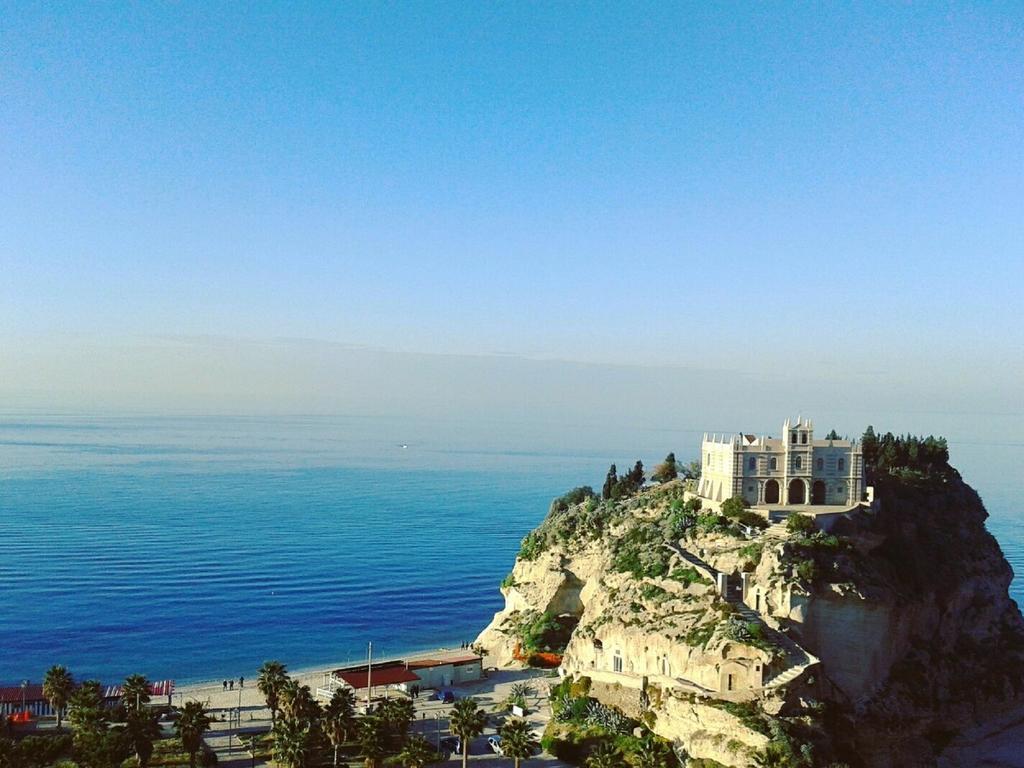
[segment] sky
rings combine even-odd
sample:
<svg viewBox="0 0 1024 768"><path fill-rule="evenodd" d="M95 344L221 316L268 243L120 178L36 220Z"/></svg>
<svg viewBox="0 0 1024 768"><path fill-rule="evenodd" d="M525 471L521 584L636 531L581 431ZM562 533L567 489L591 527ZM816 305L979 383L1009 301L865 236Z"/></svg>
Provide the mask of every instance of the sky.
<svg viewBox="0 0 1024 768"><path fill-rule="evenodd" d="M45 408L131 407L223 410L428 411L456 401L488 407L599 410L611 392L619 403L663 398L777 408L885 402L886 408L1020 414L1024 367L1024 6L1017 2L888 4L608 3L180 3L10 3L0 15L0 399L10 405Z"/></svg>

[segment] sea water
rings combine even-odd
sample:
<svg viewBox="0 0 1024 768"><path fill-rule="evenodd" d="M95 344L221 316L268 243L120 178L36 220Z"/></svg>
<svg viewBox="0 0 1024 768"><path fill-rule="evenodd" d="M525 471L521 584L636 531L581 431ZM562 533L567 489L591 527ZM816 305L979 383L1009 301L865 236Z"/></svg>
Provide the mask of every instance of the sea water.
<svg viewBox="0 0 1024 768"><path fill-rule="evenodd" d="M640 457L649 467L673 449L680 459L696 458L700 435L682 430L559 428L541 424L460 424L378 417L93 417L36 414L0 415L0 683L39 679L50 664L65 664L78 677L114 682L134 672L181 682L251 675L264 659L280 659L293 669L362 660L369 641L381 657L470 641L503 604L497 585L511 568L522 536L542 520L553 497L578 484L599 485L611 460L622 469ZM953 441L953 461L982 495L992 516L989 525L1018 573L1024 566L1024 522L1012 501L1020 495L1020 476L998 466L999 451L983 440ZM1020 579L1011 590L1018 603L1024 596Z"/></svg>

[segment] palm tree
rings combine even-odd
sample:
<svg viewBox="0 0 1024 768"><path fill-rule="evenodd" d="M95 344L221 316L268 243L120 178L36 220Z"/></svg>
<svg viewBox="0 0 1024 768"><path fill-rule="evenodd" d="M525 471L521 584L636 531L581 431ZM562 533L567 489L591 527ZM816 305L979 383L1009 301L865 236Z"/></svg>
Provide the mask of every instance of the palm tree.
<svg viewBox="0 0 1024 768"><path fill-rule="evenodd" d="M190 768L196 768L196 754L202 746L203 736L209 728L211 722L202 703L195 701L189 701L182 708L178 719L175 724L175 730L181 741L183 749L189 754L189 762Z"/></svg>
<svg viewBox="0 0 1024 768"><path fill-rule="evenodd" d="M487 716L478 706L472 698L464 698L455 703L450 716L450 730L462 740L462 768L467 768L468 762L468 751L470 741L482 733L487 723Z"/></svg>
<svg viewBox="0 0 1024 768"><path fill-rule="evenodd" d="M141 768L146 768L154 750L154 742L161 737L161 731L154 715L149 712L130 711L126 723L126 732Z"/></svg>
<svg viewBox="0 0 1024 768"><path fill-rule="evenodd" d="M311 733L311 727L309 723L297 718L283 718L273 727L273 744L274 758L276 762L289 768L304 768L310 751Z"/></svg>
<svg viewBox="0 0 1024 768"><path fill-rule="evenodd" d="M500 729L501 745L503 755L514 759L514 768L520 768L520 761L532 756L539 745L527 722L519 717L508 720Z"/></svg>
<svg viewBox="0 0 1024 768"><path fill-rule="evenodd" d="M647 733L640 742L638 749L634 752L632 762L635 768L670 768L676 764L675 756L671 749L665 742L654 737L652 733Z"/></svg>
<svg viewBox="0 0 1024 768"><path fill-rule="evenodd" d="M601 743L590 753L585 762L586 768L624 768L625 764L619 751L612 742L606 741Z"/></svg>
<svg viewBox="0 0 1024 768"><path fill-rule="evenodd" d="M100 683L96 681L85 681L72 693L68 700L68 720L77 737L88 734L98 734L106 731L108 720L103 704L102 691Z"/></svg>
<svg viewBox="0 0 1024 768"><path fill-rule="evenodd" d="M334 755L333 766L337 768L338 762L338 750L341 744L348 740L348 735L355 724L355 700L353 692L350 688L337 688L334 693L324 712L323 729L334 749Z"/></svg>
<svg viewBox="0 0 1024 768"><path fill-rule="evenodd" d="M265 698L272 717L272 725L276 724L276 719L279 703L279 697L282 686L289 679L286 672L286 666L278 660L265 661L258 672L257 687Z"/></svg>
<svg viewBox="0 0 1024 768"><path fill-rule="evenodd" d="M296 721L310 722L318 718L321 714L320 707L313 696L310 687L306 685L300 685L295 679L285 678L278 693L279 708L282 717Z"/></svg>
<svg viewBox="0 0 1024 768"><path fill-rule="evenodd" d="M150 683L144 675L134 674L127 677L122 687L122 704L128 712L141 711L141 708L149 703L151 687Z"/></svg>
<svg viewBox="0 0 1024 768"><path fill-rule="evenodd" d="M513 684L510 689L510 698L520 698L526 701L527 697L534 695L535 690L529 682L519 682Z"/></svg>
<svg viewBox="0 0 1024 768"><path fill-rule="evenodd" d="M378 709L378 714L396 745L400 746L405 739L411 724L415 717L414 705L410 699L401 698L397 699L390 699L381 704Z"/></svg>
<svg viewBox="0 0 1024 768"><path fill-rule="evenodd" d="M438 759L438 754L427 740L417 734L408 739L403 749L398 755L398 761L406 768L421 768Z"/></svg>
<svg viewBox="0 0 1024 768"><path fill-rule="evenodd" d="M96 681L86 681L81 684L68 699L68 721L72 729L75 760L78 764L89 768L114 762L116 746L108 729L109 722L103 700L101 684ZM116 762L123 760L123 755Z"/></svg>
<svg viewBox="0 0 1024 768"><path fill-rule="evenodd" d="M366 768L375 768L386 752L386 736L384 724L376 716L366 716L360 722L359 739L360 745L365 762Z"/></svg>
<svg viewBox="0 0 1024 768"><path fill-rule="evenodd" d="M56 714L58 731L61 727L63 716L70 697L74 689L74 681L72 675L66 667L59 665L54 665L45 674L43 685L43 692Z"/></svg>

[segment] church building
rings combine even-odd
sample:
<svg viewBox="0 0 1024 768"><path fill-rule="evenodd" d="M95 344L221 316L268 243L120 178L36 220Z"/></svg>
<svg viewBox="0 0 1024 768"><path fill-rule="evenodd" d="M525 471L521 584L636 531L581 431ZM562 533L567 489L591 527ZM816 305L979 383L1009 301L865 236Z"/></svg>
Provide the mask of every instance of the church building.
<svg viewBox="0 0 1024 768"><path fill-rule="evenodd" d="M854 505L861 501L864 491L863 464L861 446L858 441L835 439L814 439L813 422L798 417L795 423L785 420L780 438L744 434L722 435L704 434L701 447L701 472L697 492L699 496L718 502L740 495L752 506L791 505Z"/></svg>

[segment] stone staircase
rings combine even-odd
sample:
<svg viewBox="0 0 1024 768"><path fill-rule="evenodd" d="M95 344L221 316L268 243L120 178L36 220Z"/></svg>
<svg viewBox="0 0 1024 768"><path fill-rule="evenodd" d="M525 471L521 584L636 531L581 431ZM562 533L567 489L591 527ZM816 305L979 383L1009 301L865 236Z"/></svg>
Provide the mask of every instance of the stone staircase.
<svg viewBox="0 0 1024 768"><path fill-rule="evenodd" d="M664 546L679 556L685 562L693 567L703 576L711 580L713 584L717 584L717 580L719 571L711 566L696 555L682 547L678 542L667 542Z"/></svg>
<svg viewBox="0 0 1024 768"><path fill-rule="evenodd" d="M819 663L819 659L809 653L784 633L770 626L761 614L743 602L742 586L734 583L734 579L730 578L724 598L736 608L736 614L747 622L756 622L761 626L763 637L785 655L786 664L782 669L762 684L762 689L773 689L781 687L793 681L809 668ZM717 585L719 571L677 542L664 544L685 562L692 566ZM784 533L785 528L784 524L777 524L771 527L780 527Z"/></svg>

